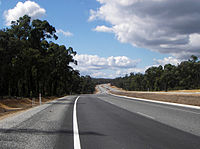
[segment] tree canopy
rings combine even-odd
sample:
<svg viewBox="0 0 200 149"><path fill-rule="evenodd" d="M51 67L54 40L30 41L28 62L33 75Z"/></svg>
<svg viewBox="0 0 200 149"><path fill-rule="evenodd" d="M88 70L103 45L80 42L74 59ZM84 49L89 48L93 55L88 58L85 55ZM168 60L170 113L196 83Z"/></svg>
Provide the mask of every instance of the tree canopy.
<svg viewBox="0 0 200 149"><path fill-rule="evenodd" d="M190 59L188 61L184 61L177 65L177 66L169 64L167 64L163 67L164 66L152 67L148 68L145 72L145 74L137 73L136 74L132 73L129 75L124 76L126 77L121 77L117 78L112 81L112 85L128 90L141 91L164 91L180 89L199 89L200 87L200 61L198 61L198 57L192 55Z"/></svg>
<svg viewBox="0 0 200 149"><path fill-rule="evenodd" d="M57 40L56 29L45 20L43 21L37 19L32 21L29 16L25 15L26 16L21 17L16 21L12 21L11 26L8 28L0 30L0 96L24 96L22 97L36 96L40 93L46 96L50 96L54 95L58 96L66 94L83 93L92 93L94 90L94 85L91 78L88 76L84 77L80 75L78 71L73 69L70 65L70 63L78 64L73 58L76 54L72 47L67 48L63 45L56 44L50 40L52 39Z"/></svg>

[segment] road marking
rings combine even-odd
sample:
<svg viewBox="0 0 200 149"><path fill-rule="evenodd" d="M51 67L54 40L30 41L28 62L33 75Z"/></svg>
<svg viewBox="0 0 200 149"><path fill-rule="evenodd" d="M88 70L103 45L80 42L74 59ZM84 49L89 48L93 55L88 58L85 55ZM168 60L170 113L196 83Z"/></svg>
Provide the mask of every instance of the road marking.
<svg viewBox="0 0 200 149"><path fill-rule="evenodd" d="M77 112L76 108L77 102L80 96L78 96L75 101L74 103L73 114L73 129L74 143L74 149L81 149L80 142L79 132L78 127L77 117L77 113L76 110Z"/></svg>
<svg viewBox="0 0 200 149"><path fill-rule="evenodd" d="M145 104L148 104L152 106L165 108L168 109L172 109L177 111L181 111L190 113L200 115L200 113L198 112L196 112L188 110L179 109L178 107L188 108L193 109L191 108L196 109L200 109L200 107L195 106L185 105L173 103L158 101L155 100L155 101L148 99L137 98L133 97L123 96L112 94L110 92L110 96L111 95L118 97L126 98L135 100L136 101L145 101ZM177 105L177 108L170 107L168 106L163 106L166 105L174 106L176 107ZM154 103L159 103L157 104L152 104ZM159 104L163 104L163 105L159 105Z"/></svg>
<svg viewBox="0 0 200 149"><path fill-rule="evenodd" d="M200 107L198 106L188 105L175 103L160 101L148 99L145 99L141 98L131 97L119 95L113 94L111 93L109 94L117 97L121 97L125 98L132 99L140 101L145 101L151 103L158 103L162 104L175 106L180 107L189 108L194 109L198 109L199 111ZM189 110L188 112L190 112Z"/></svg>
<svg viewBox="0 0 200 149"><path fill-rule="evenodd" d="M139 112L136 113L138 114L151 119L155 119L155 118L146 114Z"/></svg>
<svg viewBox="0 0 200 149"><path fill-rule="evenodd" d="M198 112L191 111L187 110L179 109L180 108L175 108L167 106L164 106L165 103L165 105L175 106L179 107L178 106L180 107L187 108L187 107L176 105L176 103L170 103L157 101L153 101L149 99L150 100L146 99L141 99L132 97L124 96L120 96L112 94L111 95L119 97L127 98L132 99L136 101L146 101L145 104L148 104L152 106L165 108L167 109L171 109L173 110L186 112L194 114L200 115L200 113ZM158 104L154 104L154 103L158 103ZM162 104L164 105L158 105L161 104Z"/></svg>

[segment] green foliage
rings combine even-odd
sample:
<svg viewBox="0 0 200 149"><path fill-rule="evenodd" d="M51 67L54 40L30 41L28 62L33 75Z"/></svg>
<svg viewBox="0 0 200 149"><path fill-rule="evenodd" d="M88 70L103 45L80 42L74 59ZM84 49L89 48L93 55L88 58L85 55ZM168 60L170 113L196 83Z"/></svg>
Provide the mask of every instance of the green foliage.
<svg viewBox="0 0 200 149"><path fill-rule="evenodd" d="M56 30L53 26L50 25L47 21L35 20L31 22L31 18L26 15L24 17L20 17L18 21L13 21L11 26L12 27L0 30L0 96L6 96L4 95L13 96L34 97L41 93L45 96L49 96L54 95L58 96L66 94L88 93L92 93L94 90L94 86L90 77L89 76L81 77L78 71L74 70L69 64L71 63L78 64L73 58L77 53L70 47L67 49L65 46L54 43L49 39L57 39Z"/></svg>
<svg viewBox="0 0 200 149"><path fill-rule="evenodd" d="M98 78L93 78L92 81L93 81L95 85L102 84L106 84L111 82L112 80L112 79Z"/></svg>
<svg viewBox="0 0 200 149"><path fill-rule="evenodd" d="M132 73L128 76L117 78L112 81L112 85L128 90L143 91L165 91L179 89L196 89L200 88L200 61L198 61L198 57L192 55L190 60L181 62L178 66L170 65L172 64L166 64L163 69L163 67L161 66L148 68L145 72L145 74L139 74L141 73L136 74Z"/></svg>

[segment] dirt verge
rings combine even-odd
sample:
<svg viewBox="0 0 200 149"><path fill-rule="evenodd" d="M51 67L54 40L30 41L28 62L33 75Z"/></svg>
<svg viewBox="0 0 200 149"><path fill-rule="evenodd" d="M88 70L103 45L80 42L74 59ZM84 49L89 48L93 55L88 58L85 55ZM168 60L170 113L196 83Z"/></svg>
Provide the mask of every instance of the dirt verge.
<svg viewBox="0 0 200 149"><path fill-rule="evenodd" d="M5 98L0 100L0 119L2 119L14 114L31 108L39 105L39 99L32 99L34 100L27 98ZM42 98L42 103L44 103L49 102L58 98L59 97L48 97L46 98Z"/></svg>
<svg viewBox="0 0 200 149"><path fill-rule="evenodd" d="M170 92L165 92L167 93L161 92L144 92L130 91L126 91L122 89L120 89L114 86L109 86L112 88L116 89L116 91L111 91L110 89L110 93L118 95L126 96L131 97L142 98L146 99L159 101L168 102L176 103L189 105L200 106L200 94L198 94L195 93L200 91L200 90L184 90L176 91L176 93ZM186 94L189 92L191 94ZM180 92L182 93L177 93Z"/></svg>
<svg viewBox="0 0 200 149"><path fill-rule="evenodd" d="M173 95L169 94L163 94L159 93L161 94L155 93L132 93L120 92L116 92L110 91L110 93L120 95L131 97L142 98L152 100L154 100L168 102L184 104L191 105L200 106L200 95L183 95L177 94L179 95L171 94Z"/></svg>

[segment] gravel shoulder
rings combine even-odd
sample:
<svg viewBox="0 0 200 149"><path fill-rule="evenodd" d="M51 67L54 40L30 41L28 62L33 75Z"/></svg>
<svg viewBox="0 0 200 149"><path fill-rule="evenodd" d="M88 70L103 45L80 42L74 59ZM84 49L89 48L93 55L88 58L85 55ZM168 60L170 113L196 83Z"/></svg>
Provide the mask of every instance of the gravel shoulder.
<svg viewBox="0 0 200 149"><path fill-rule="evenodd" d="M40 99L33 99L33 100L29 98L5 98L0 100L0 120L11 116L27 110L37 106L39 105L39 101L38 100ZM56 99L58 99L58 97L48 97L46 98L42 98L42 104L47 103Z"/></svg>
<svg viewBox="0 0 200 149"><path fill-rule="evenodd" d="M193 95L189 94L191 95L183 94L169 94L159 93L161 94L153 93L136 93L122 92L118 92L110 91L110 93L120 95L131 97L141 98L153 100L160 101L176 103L183 104L198 106L200 106L200 95L195 95L195 94Z"/></svg>
<svg viewBox="0 0 200 149"><path fill-rule="evenodd" d="M108 84L102 86L107 89L110 93L118 95L126 96L131 97L142 98L146 99L159 101L168 102L176 103L189 105L200 106L200 92L188 92L190 91L185 92L181 91L171 92L144 92L130 91L126 91L118 88L114 86L111 86Z"/></svg>

